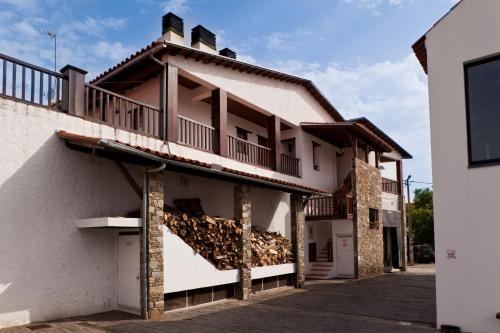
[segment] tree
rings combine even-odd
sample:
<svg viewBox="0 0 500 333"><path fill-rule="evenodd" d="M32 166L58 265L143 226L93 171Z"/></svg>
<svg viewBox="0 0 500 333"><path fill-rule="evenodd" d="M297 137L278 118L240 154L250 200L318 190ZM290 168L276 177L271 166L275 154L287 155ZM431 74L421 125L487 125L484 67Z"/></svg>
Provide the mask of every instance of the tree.
<svg viewBox="0 0 500 333"><path fill-rule="evenodd" d="M414 244L428 244L434 246L434 232L433 209L433 201L432 203L433 194L432 190L428 188L416 189L414 192L414 201L412 207L412 219L414 238Z"/></svg>

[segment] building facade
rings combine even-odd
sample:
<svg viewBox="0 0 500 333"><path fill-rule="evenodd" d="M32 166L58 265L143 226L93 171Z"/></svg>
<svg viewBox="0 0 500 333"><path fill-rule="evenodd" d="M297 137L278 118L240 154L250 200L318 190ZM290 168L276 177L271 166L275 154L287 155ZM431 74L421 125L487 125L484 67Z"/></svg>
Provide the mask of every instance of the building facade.
<svg viewBox="0 0 500 333"><path fill-rule="evenodd" d="M500 294L498 283L500 276L499 265L489 260L500 250L497 235L500 230L496 218L495 199L500 170L498 163L500 138L498 128L499 65L500 41L496 33L500 26L500 2L493 0L476 1L466 0L459 2L450 12L433 26L413 47L424 69L428 73L433 173L436 271L437 275L437 322L442 327L448 325L460 327L462 331L485 332L495 332L499 330Z"/></svg>
<svg viewBox="0 0 500 333"><path fill-rule="evenodd" d="M170 13L163 17L162 37L86 84L86 71L67 65L58 73L0 54L0 118L7 129L1 132L3 164L0 181L0 215L6 226L0 236L1 265L0 278L0 327L118 309L151 319L160 318L165 311L231 297L246 299L254 292L287 285L303 286L307 273L312 278L351 277L360 278L378 275L395 267L405 268L405 230L402 203L402 160L412 156L366 118L346 120L309 80L237 61L231 49L216 51L215 35L199 25L192 30L191 48L185 45L183 20Z"/></svg>

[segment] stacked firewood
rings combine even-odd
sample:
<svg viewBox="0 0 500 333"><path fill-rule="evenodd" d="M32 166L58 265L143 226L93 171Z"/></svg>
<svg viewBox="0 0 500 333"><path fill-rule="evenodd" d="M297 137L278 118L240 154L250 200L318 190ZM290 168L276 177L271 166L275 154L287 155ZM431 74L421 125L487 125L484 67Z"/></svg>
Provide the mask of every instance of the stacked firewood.
<svg viewBox="0 0 500 333"><path fill-rule="evenodd" d="M191 201L176 202L176 207L165 206L165 225L198 253L211 262L220 270L226 270L238 268L242 262L241 252L239 248L242 232L241 224L237 220L218 217L214 217L204 214L198 201L190 199ZM257 227L253 227L251 243L252 257L252 266L265 266L293 262L293 258L290 241L279 234L274 232L269 232Z"/></svg>
<svg viewBox="0 0 500 333"><path fill-rule="evenodd" d="M252 267L261 266L274 265L294 262L294 260L291 241L275 232L269 232L254 226L252 229L251 247L252 251Z"/></svg>

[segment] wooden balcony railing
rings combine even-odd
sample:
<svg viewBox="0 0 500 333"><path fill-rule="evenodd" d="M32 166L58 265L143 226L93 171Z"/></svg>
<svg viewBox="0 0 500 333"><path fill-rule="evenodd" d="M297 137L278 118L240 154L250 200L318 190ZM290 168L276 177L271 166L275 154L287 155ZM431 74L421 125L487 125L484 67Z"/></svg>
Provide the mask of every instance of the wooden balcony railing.
<svg viewBox="0 0 500 333"><path fill-rule="evenodd" d="M308 220L335 219L352 219L353 207L353 199L350 193L352 187L351 178L351 174L349 174L333 194L328 196L314 196L309 199L305 211L305 215Z"/></svg>
<svg viewBox="0 0 500 333"><path fill-rule="evenodd" d="M215 133L215 128L190 119L182 116L178 116L178 142L182 144L194 147L200 149L208 151L214 151Z"/></svg>
<svg viewBox="0 0 500 333"><path fill-rule="evenodd" d="M238 138L230 135L228 135L228 157L250 164L271 168L271 149L266 147L255 144Z"/></svg>
<svg viewBox="0 0 500 333"><path fill-rule="evenodd" d="M102 122L117 127L140 132L144 134L156 137L160 137L160 112L158 108L143 103L90 84L85 84L85 96L84 117L96 121Z"/></svg>
<svg viewBox="0 0 500 333"><path fill-rule="evenodd" d="M397 195L401 194L400 191L400 183L397 181L385 178L382 178L382 191L388 193L397 194Z"/></svg>
<svg viewBox="0 0 500 333"><path fill-rule="evenodd" d="M66 76L60 73L54 72L22 61L0 53L1 66L0 67L0 96L11 99L25 102L31 104L57 110L61 110L62 86L63 80L67 81Z"/></svg>
<svg viewBox="0 0 500 333"><path fill-rule="evenodd" d="M285 174L291 175L296 177L300 177L300 159L286 154L281 154L281 172Z"/></svg>

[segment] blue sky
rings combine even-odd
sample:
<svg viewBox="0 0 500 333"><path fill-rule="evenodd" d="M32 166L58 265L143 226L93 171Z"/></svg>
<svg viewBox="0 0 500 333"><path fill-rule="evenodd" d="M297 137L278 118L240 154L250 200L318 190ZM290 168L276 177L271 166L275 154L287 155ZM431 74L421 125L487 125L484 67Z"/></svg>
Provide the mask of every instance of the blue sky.
<svg viewBox="0 0 500 333"><path fill-rule="evenodd" d="M53 41L38 30L53 31L58 34L58 69L68 63L87 70L89 79L159 37L161 33L161 16L171 10L185 20L186 37L195 25L202 24L217 35L217 48L229 47L237 52L239 59L312 79L345 117L366 116L399 142L414 156L414 160L405 163L405 174L412 174L412 179L431 183L430 149L427 90L427 79L412 53L410 46L415 41L455 4L458 0L312 0L308 1L288 0L243 1L227 0L186 0L74 1L52 0L0 0L0 52L40 65L53 68Z"/></svg>

